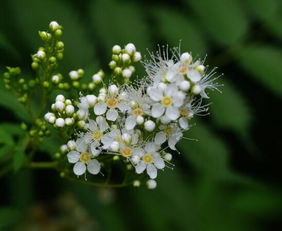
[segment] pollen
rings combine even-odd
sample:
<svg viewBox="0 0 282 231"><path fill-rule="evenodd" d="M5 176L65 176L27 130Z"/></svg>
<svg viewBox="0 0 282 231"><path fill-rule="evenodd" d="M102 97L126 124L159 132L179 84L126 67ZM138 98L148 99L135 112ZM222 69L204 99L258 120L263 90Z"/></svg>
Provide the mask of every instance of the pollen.
<svg viewBox="0 0 282 231"><path fill-rule="evenodd" d="M187 66L181 66L179 69L179 73L183 75L188 73L188 69L189 70Z"/></svg>
<svg viewBox="0 0 282 231"><path fill-rule="evenodd" d="M161 100L161 104L165 107L170 107L172 104L172 98L170 97L163 97L162 102Z"/></svg>
<svg viewBox="0 0 282 231"><path fill-rule="evenodd" d="M187 117L189 113L188 109L186 108L180 108L180 115L184 117Z"/></svg>
<svg viewBox="0 0 282 231"><path fill-rule="evenodd" d="M101 140L101 139L103 135L103 133L99 131L96 131L92 133L92 138L95 140Z"/></svg>
<svg viewBox="0 0 282 231"><path fill-rule="evenodd" d="M109 108L115 108L117 106L118 102L115 98L111 98L107 100L106 103Z"/></svg>
<svg viewBox="0 0 282 231"><path fill-rule="evenodd" d="M131 148L127 147L123 149L122 150L121 152L122 156L127 157L128 157L132 156L132 152Z"/></svg>
<svg viewBox="0 0 282 231"><path fill-rule="evenodd" d="M145 153L147 154L144 154L143 158L142 158L145 163L147 164L151 164L153 162L153 158L151 154Z"/></svg>
<svg viewBox="0 0 282 231"><path fill-rule="evenodd" d="M89 162L91 158L90 159L90 154L88 152L84 152L80 154L80 161L84 163L88 163Z"/></svg>
<svg viewBox="0 0 282 231"><path fill-rule="evenodd" d="M133 112L134 115L139 116L143 115L144 113L142 109L140 108L136 108Z"/></svg>

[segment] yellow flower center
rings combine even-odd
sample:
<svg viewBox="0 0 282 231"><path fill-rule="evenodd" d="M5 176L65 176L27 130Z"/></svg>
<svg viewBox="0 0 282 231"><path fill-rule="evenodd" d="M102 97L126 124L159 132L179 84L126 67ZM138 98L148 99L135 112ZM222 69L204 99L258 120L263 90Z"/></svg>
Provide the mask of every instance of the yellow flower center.
<svg viewBox="0 0 282 231"><path fill-rule="evenodd" d="M143 115L143 110L140 108L136 108L133 112L134 115L139 116Z"/></svg>
<svg viewBox="0 0 282 231"><path fill-rule="evenodd" d="M106 102L107 106L110 108L115 108L117 106L118 102L115 98L109 98Z"/></svg>
<svg viewBox="0 0 282 231"><path fill-rule="evenodd" d="M162 102L161 100L161 104L165 107L168 107L172 105L172 98L170 97L163 97Z"/></svg>
<svg viewBox="0 0 282 231"><path fill-rule="evenodd" d="M94 131L92 134L92 138L95 140L100 140L102 138L103 134L102 132L98 131Z"/></svg>
<svg viewBox="0 0 282 231"><path fill-rule="evenodd" d="M180 108L180 115L184 117L187 117L189 113L188 109L186 108Z"/></svg>
<svg viewBox="0 0 282 231"><path fill-rule="evenodd" d="M167 126L162 130L167 134L171 134L173 131L173 127L168 125L169 126Z"/></svg>
<svg viewBox="0 0 282 231"><path fill-rule="evenodd" d="M151 164L153 162L153 158L151 154L145 153L147 154L144 154L143 158L142 158L145 163L147 164Z"/></svg>
<svg viewBox="0 0 282 231"><path fill-rule="evenodd" d="M84 163L88 163L89 162L91 158L90 159L90 154L88 152L84 152L80 154L80 161Z"/></svg>
<svg viewBox="0 0 282 231"><path fill-rule="evenodd" d="M127 147L121 150L121 152L122 156L127 157L128 157L132 156L132 152L131 148Z"/></svg>
<svg viewBox="0 0 282 231"><path fill-rule="evenodd" d="M189 70L187 66L181 66L179 69L179 73L183 75L187 73L188 71Z"/></svg>

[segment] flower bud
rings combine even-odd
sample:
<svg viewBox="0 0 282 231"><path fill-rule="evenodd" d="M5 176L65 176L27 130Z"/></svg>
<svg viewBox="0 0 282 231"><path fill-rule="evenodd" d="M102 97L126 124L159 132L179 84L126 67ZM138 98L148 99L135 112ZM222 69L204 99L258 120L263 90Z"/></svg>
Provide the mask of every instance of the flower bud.
<svg viewBox="0 0 282 231"><path fill-rule="evenodd" d="M76 147L76 142L73 140L69 140L67 144L67 145L70 150L74 150Z"/></svg>
<svg viewBox="0 0 282 231"><path fill-rule="evenodd" d="M108 90L111 95L115 95L118 94L118 90L119 90L117 86L115 85L110 85L108 89Z"/></svg>
<svg viewBox="0 0 282 231"><path fill-rule="evenodd" d="M135 52L133 56L133 61L136 62L140 61L142 57L140 52Z"/></svg>
<svg viewBox="0 0 282 231"><path fill-rule="evenodd" d="M170 153L166 153L164 156L164 159L168 161L171 161L172 159L172 155Z"/></svg>
<svg viewBox="0 0 282 231"><path fill-rule="evenodd" d="M179 87L182 91L186 91L189 90L190 86L190 82L186 80L182 81L181 81L179 85Z"/></svg>
<svg viewBox="0 0 282 231"><path fill-rule="evenodd" d="M156 125L155 124L152 120L149 120L145 122L144 125L145 130L149 131L150 132L154 130Z"/></svg>
<svg viewBox="0 0 282 231"><path fill-rule="evenodd" d="M62 118L58 118L57 120L56 118L55 126L58 127L64 127L65 123L64 119Z"/></svg>
<svg viewBox="0 0 282 231"><path fill-rule="evenodd" d="M200 72L202 73L203 71L204 73L205 67L204 65L198 65L198 67L197 65L195 69Z"/></svg>
<svg viewBox="0 0 282 231"><path fill-rule="evenodd" d="M86 98L89 106L93 107L97 101L97 97L94 95L87 95Z"/></svg>
<svg viewBox="0 0 282 231"><path fill-rule="evenodd" d="M151 179L147 181L147 185L148 189L155 189L157 186L157 182L155 180Z"/></svg>
<svg viewBox="0 0 282 231"><path fill-rule="evenodd" d="M115 54L119 54L121 51L121 47L118 45L114 45L112 49L112 52Z"/></svg>
<svg viewBox="0 0 282 231"><path fill-rule="evenodd" d="M125 78L130 78L132 74L132 71L129 69L127 68L122 71L122 76Z"/></svg>
<svg viewBox="0 0 282 231"><path fill-rule="evenodd" d="M55 104L55 109L60 112L62 112L64 110L65 106L65 104L61 101L57 101Z"/></svg>
<svg viewBox="0 0 282 231"><path fill-rule="evenodd" d="M97 73L98 74L94 74L92 77L93 82L97 84L101 82L102 80L102 76L101 75Z"/></svg>
<svg viewBox="0 0 282 231"><path fill-rule="evenodd" d="M186 53L183 53L180 57L181 62L188 64L190 64L191 60L192 62L192 57L188 52L184 52Z"/></svg>
<svg viewBox="0 0 282 231"><path fill-rule="evenodd" d="M68 146L67 145L63 145L60 147L60 151L63 153L66 153L68 150Z"/></svg>
<svg viewBox="0 0 282 231"><path fill-rule="evenodd" d="M64 102L65 101L65 97L64 96L60 94L61 95L57 95L56 97L56 101L60 101Z"/></svg>
<svg viewBox="0 0 282 231"><path fill-rule="evenodd" d="M74 124L74 119L72 118L67 118L65 119L65 123L68 127L69 126Z"/></svg>
<svg viewBox="0 0 282 231"><path fill-rule="evenodd" d="M115 152L117 152L119 149L119 142L115 141L114 140L110 146L110 149Z"/></svg>
<svg viewBox="0 0 282 231"><path fill-rule="evenodd" d="M68 115L72 115L74 113L74 109L75 110L73 105L67 105L65 110Z"/></svg>
<svg viewBox="0 0 282 231"><path fill-rule="evenodd" d="M78 80L79 79L79 75L77 71L71 71L69 74L70 78L73 80Z"/></svg>
<svg viewBox="0 0 282 231"><path fill-rule="evenodd" d="M57 31L55 30L60 29L60 25L55 21L51 21L49 25L50 30L53 31Z"/></svg>
<svg viewBox="0 0 282 231"><path fill-rule="evenodd" d="M134 180L133 182L133 186L136 187L140 187L141 184L139 180Z"/></svg>
<svg viewBox="0 0 282 231"><path fill-rule="evenodd" d="M144 117L139 115L138 117L137 115L136 121L138 125L140 125L144 123Z"/></svg>
<svg viewBox="0 0 282 231"><path fill-rule="evenodd" d="M125 51L130 55L132 55L136 50L136 48L134 44L132 43L128 43L125 47Z"/></svg>
<svg viewBox="0 0 282 231"><path fill-rule="evenodd" d="M197 85L194 85L192 89L192 93L198 95L196 94L200 94L202 89L201 89L200 85L196 84Z"/></svg>
<svg viewBox="0 0 282 231"><path fill-rule="evenodd" d="M125 62L125 63L130 61L130 56L127 54L122 54L122 56L121 57L123 62Z"/></svg>

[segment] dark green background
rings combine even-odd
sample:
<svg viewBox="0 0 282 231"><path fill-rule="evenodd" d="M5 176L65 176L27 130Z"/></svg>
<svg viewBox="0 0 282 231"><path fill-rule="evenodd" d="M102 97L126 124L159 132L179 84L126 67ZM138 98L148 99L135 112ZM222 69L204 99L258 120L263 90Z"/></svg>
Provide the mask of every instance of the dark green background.
<svg viewBox="0 0 282 231"><path fill-rule="evenodd" d="M211 115L197 120L195 125L186 133L186 137L199 139L198 142L182 140L178 146L182 154L175 157L175 169L159 173L157 190L151 191L145 188L99 189L83 185L66 182L58 177L58 173L46 170L10 172L6 177L0 179L0 230L31 230L32 225L42 230L190 230L210 231L278 230L282 227L281 148L282 45L282 1L278 0L176 0L159 1L101 0L96 1L38 0L0 0L0 71L3 72L5 66L20 66L27 76L33 74L30 67L31 56L41 44L36 31L45 29L50 21L55 20L64 26L65 57L61 65L61 71L65 73L73 69L84 68L89 77L101 67L108 72L107 64L110 58L112 45L133 42L142 53L146 54L146 47L154 51L159 43L177 47L181 39L181 51L191 51L195 57L206 58L207 65L218 67L217 72L225 74L220 78L223 94L211 93ZM19 123L21 114L6 91L0 88L1 122Z"/></svg>

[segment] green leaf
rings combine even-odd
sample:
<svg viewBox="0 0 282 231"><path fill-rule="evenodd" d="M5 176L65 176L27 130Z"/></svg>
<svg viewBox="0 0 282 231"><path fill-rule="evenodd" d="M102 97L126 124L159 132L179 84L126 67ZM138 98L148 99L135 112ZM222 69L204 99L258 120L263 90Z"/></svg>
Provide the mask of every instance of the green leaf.
<svg viewBox="0 0 282 231"><path fill-rule="evenodd" d="M221 140L214 134L205 126L199 122L197 122L196 126L187 131L183 136L190 138L197 139L200 141L190 141L183 139L179 142L179 147L184 158L186 158L200 173L208 175L212 177L220 178L224 178L228 176L230 171L228 164L228 158L229 154L228 149L222 140Z"/></svg>
<svg viewBox="0 0 282 231"><path fill-rule="evenodd" d="M244 36L247 31L248 27L248 23L246 18L237 0L202 0L204 1L187 0L188 5L190 5L200 19L205 28L216 41L223 45L228 45L232 44L236 42Z"/></svg>
<svg viewBox="0 0 282 231"><path fill-rule="evenodd" d="M250 46L243 49L239 55L240 59L239 61L243 68L256 80L273 92L282 97L282 71L281 67L282 59L282 53L280 49L275 47L266 46L262 46L256 45L258 46Z"/></svg>
<svg viewBox="0 0 282 231"><path fill-rule="evenodd" d="M0 126L0 143L8 145L13 145L14 143L12 135L10 134L4 129Z"/></svg>
<svg viewBox="0 0 282 231"><path fill-rule="evenodd" d="M0 228L3 228L10 225L17 223L17 222L21 216L21 214L19 210L11 207L0 207Z"/></svg>
<svg viewBox="0 0 282 231"><path fill-rule="evenodd" d="M111 51L112 46L116 44L124 45L130 42L134 43L139 51L143 51L150 46L149 37L149 32L147 27L137 6L132 3L124 3L119 1L111 0L106 1L102 0L95 1L91 1L91 5L89 7L90 11L89 12L92 19L91 23L97 32L97 37L101 39L105 45L107 53Z"/></svg>
<svg viewBox="0 0 282 231"><path fill-rule="evenodd" d="M207 51L207 45L205 40L199 29L200 29L195 23L189 16L183 16L177 12L170 9L160 8L152 9L152 13L156 19L158 24L157 28L159 31L161 36L168 41L170 45L174 45L181 40L181 47L186 50L192 51L196 55L202 54L200 55L205 55Z"/></svg>
<svg viewBox="0 0 282 231"><path fill-rule="evenodd" d="M24 152L21 150L16 150L14 153L13 162L13 166L15 171L17 171L24 165L26 158Z"/></svg>
<svg viewBox="0 0 282 231"><path fill-rule="evenodd" d="M10 42L8 38L4 34L0 32L0 49L7 50L12 55L16 58L19 58L19 53Z"/></svg>
<svg viewBox="0 0 282 231"><path fill-rule="evenodd" d="M15 96L5 89L4 90L3 84L0 84L0 105L10 110L19 118L24 121L30 121L29 115L28 114L21 103L19 103Z"/></svg>
<svg viewBox="0 0 282 231"><path fill-rule="evenodd" d="M246 101L237 89L234 88L229 82L225 81L225 82L221 81L224 85L222 88L223 93L219 94L218 92L210 92L209 96L210 96L212 101L211 110L211 116L217 126L233 130L239 134L237 135L242 135L248 133L249 131L252 120L252 115L249 106Z"/></svg>
<svg viewBox="0 0 282 231"><path fill-rule="evenodd" d="M63 39L65 46L65 51L63 65L67 70L80 67L81 66L89 65L94 59L94 49L93 42L89 40L86 33L86 29L81 22L77 13L66 2L53 0L44 1L30 0L26 1L16 0L12 0L8 2L13 10L13 16L18 28L22 35L31 46L34 52L42 43L39 38L38 31L47 29L49 22L54 20L63 25L64 32ZM30 17L32 8L32 17Z"/></svg>

